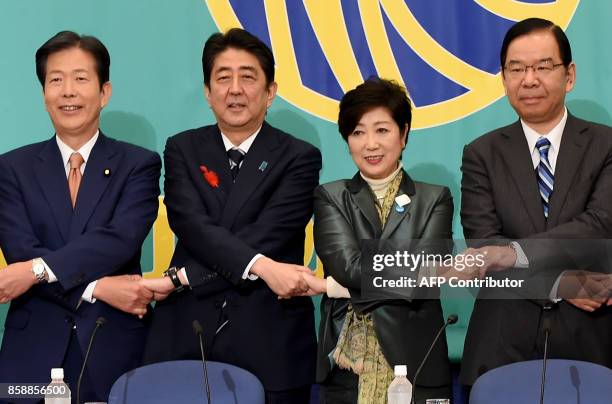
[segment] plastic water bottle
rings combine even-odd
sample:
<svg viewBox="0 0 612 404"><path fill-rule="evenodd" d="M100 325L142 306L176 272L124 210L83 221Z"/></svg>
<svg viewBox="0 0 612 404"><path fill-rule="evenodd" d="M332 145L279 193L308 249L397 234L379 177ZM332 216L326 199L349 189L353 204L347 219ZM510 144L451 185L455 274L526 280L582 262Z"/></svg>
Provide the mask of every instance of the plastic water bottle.
<svg viewBox="0 0 612 404"><path fill-rule="evenodd" d="M410 404L412 389L412 385L406 376L407 374L407 367L404 365L395 365L394 372L395 377L388 389L388 404Z"/></svg>
<svg viewBox="0 0 612 404"><path fill-rule="evenodd" d="M47 387L44 403L47 404L71 404L71 393L67 385L64 381L64 372L63 368L52 368L51 371L51 383Z"/></svg>

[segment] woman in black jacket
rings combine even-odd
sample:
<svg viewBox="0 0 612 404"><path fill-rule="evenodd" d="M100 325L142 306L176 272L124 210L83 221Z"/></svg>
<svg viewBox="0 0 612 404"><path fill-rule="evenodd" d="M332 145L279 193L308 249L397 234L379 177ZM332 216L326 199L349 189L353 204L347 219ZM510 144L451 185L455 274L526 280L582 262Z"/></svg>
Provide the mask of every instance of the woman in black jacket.
<svg viewBox="0 0 612 404"><path fill-rule="evenodd" d="M367 239L383 239L390 243L406 240L450 240L454 204L448 188L414 181L404 171L401 160L411 123L411 106L405 90L394 82L381 79L370 79L345 95L341 101L338 122L339 130L359 171L351 178L320 185L315 192L315 248L323 264L326 278L312 287L324 292L321 309L317 378L321 386L321 403L386 403L386 391L393 378L393 365L407 365L409 381L413 377L437 331L444 323L439 299L416 299L408 289L402 299L395 296L372 298L367 290L362 289L362 254L361 241ZM446 342L444 337L435 347L427 363L420 373L415 394L418 402L430 398L450 398L452 393Z"/></svg>

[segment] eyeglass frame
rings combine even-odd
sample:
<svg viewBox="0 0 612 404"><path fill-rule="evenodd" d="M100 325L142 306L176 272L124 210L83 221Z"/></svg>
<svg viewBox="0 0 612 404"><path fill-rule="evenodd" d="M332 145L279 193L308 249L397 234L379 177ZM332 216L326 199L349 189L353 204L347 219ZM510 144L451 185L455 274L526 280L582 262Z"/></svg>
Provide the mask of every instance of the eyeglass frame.
<svg viewBox="0 0 612 404"><path fill-rule="evenodd" d="M545 76L560 66L564 66L563 62L555 64L551 59L545 59L531 65L527 65L523 63L517 62L511 62L505 66L503 68L507 75L514 79L522 78L526 76L528 70L531 68L534 74L539 77L542 73ZM509 70L509 65L514 64L523 67L522 72ZM551 63L550 69L546 68L539 70L537 69L544 66L540 66L547 63Z"/></svg>

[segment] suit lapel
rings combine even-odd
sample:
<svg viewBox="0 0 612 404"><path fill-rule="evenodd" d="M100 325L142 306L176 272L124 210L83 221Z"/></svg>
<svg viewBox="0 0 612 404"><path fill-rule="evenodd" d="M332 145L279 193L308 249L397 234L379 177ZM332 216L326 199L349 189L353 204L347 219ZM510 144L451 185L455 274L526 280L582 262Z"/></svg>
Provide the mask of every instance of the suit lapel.
<svg viewBox="0 0 612 404"><path fill-rule="evenodd" d="M224 209L221 221L221 225L229 229L234 222L240 210L249 199L263 179L273 170L282 150L278 135L265 121L260 131L248 152L245 156L236 180L233 184ZM226 159L226 163L229 168L229 164Z"/></svg>
<svg viewBox="0 0 612 404"><path fill-rule="evenodd" d="M74 238L82 233L90 217L104 192L111 181L118 165L119 159L113 146L113 142L101 133L94 146L88 159L78 192L76 204L73 217L70 228L70 239ZM105 174L105 170L109 170L109 175Z"/></svg>
<svg viewBox="0 0 612 404"><path fill-rule="evenodd" d="M66 173L55 137L46 142L38 156L38 160L34 169L36 178L59 230L64 242L68 241L69 235L69 229L73 211L72 209Z"/></svg>
<svg viewBox="0 0 612 404"><path fill-rule="evenodd" d="M210 188L221 204L225 204L227 196L232 187L232 183L229 162L218 126L214 125L209 130L201 136L197 136L195 141L196 153L200 166L204 166L209 170L213 171L219 176L219 186L215 188L210 185ZM206 181L202 175L202 181Z"/></svg>
<svg viewBox="0 0 612 404"><path fill-rule="evenodd" d="M398 212L396 208L397 206L395 203L391 210L381 236L382 239L388 239L393 234L400 224L410 216L413 204L411 203L405 206L403 212ZM415 194L415 184L405 171L403 171L403 177L401 181L398 195L405 194L412 198Z"/></svg>
<svg viewBox="0 0 612 404"><path fill-rule="evenodd" d="M501 148L500 152L517 188L525 209L530 217L534 232L540 232L544 231L546 226L542 204L534 168L528 145L519 120L516 123L504 130L501 134L505 141L501 143Z"/></svg>
<svg viewBox="0 0 612 404"><path fill-rule="evenodd" d="M586 145L590 139L588 135L588 127L585 123L578 120L568 113L568 117L561 141L555 169L553 191L550 201L550 208L548 222L548 227L555 227L571 186L574 182L574 178L583 159L587 149Z"/></svg>
<svg viewBox="0 0 612 404"><path fill-rule="evenodd" d="M348 184L348 190L352 193L354 202L366 219L370 224L374 238L380 238L382 225L377 212L372 192L367 184L358 171Z"/></svg>

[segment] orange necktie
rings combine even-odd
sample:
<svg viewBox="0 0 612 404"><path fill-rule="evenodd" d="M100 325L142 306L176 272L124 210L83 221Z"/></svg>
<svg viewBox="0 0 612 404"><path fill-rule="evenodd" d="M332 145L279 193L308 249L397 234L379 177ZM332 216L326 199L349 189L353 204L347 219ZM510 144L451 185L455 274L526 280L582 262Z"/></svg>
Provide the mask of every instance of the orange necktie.
<svg viewBox="0 0 612 404"><path fill-rule="evenodd" d="M83 157L78 153L74 152L69 159L70 167L70 171L68 177L68 182L70 194L71 199L73 208L74 209L76 202L78 192L82 177L81 173L80 168L84 161Z"/></svg>

